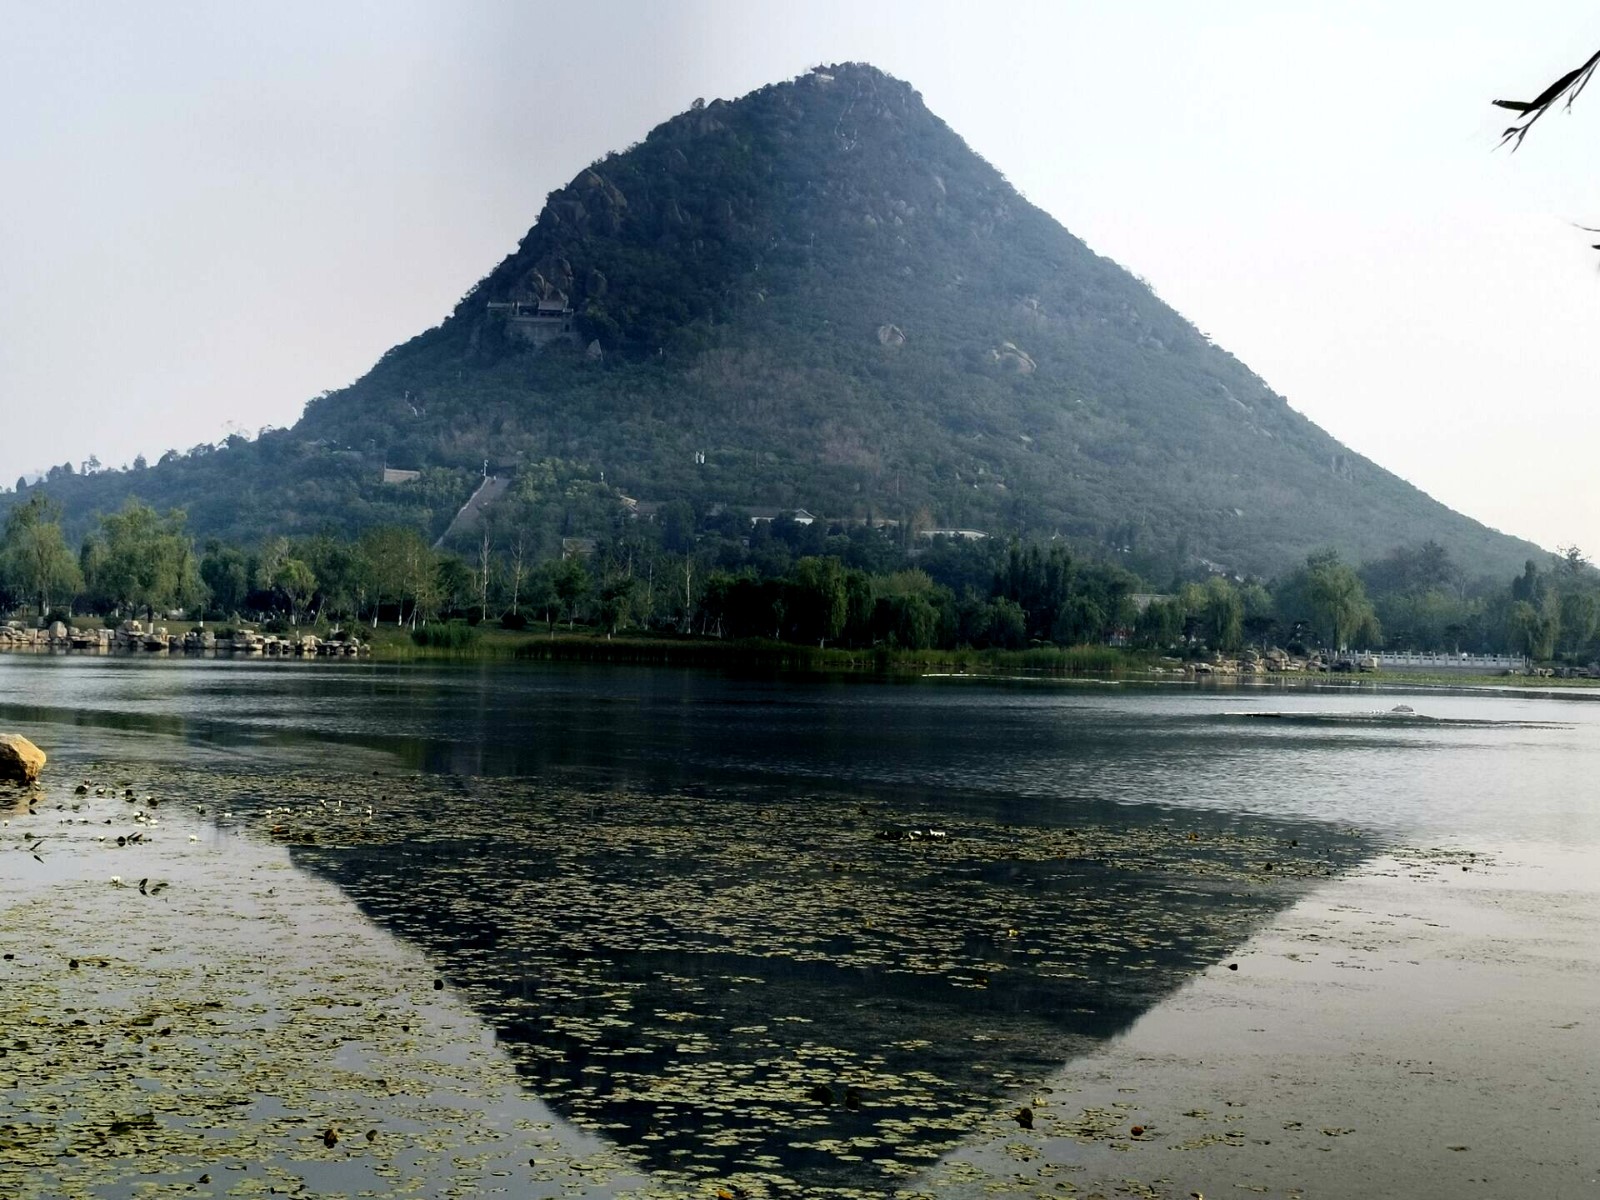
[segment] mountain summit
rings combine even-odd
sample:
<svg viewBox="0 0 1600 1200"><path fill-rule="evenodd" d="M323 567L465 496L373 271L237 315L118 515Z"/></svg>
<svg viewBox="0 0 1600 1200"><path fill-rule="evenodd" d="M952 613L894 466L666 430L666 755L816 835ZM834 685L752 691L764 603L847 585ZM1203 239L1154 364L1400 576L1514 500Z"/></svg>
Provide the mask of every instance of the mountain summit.
<svg viewBox="0 0 1600 1200"><path fill-rule="evenodd" d="M435 328L390 351L356 384L313 400L294 429L143 472L69 482L62 495L106 508L122 491L188 507L197 529L241 536L340 521L421 520L440 533L486 460L508 473L555 461L584 468L641 503L686 499L699 510L802 507L829 519L880 519L1006 535L1055 535L1150 568L1203 562L1267 574L1326 544L1363 558L1429 538L1483 570L1512 571L1536 549L1455 513L1331 438L1114 262L1099 256L1023 197L926 107L915 89L867 65L842 63L727 101L698 102L625 151L602 158L550 196L531 231ZM420 481L384 487L383 466L424 472Z"/></svg>

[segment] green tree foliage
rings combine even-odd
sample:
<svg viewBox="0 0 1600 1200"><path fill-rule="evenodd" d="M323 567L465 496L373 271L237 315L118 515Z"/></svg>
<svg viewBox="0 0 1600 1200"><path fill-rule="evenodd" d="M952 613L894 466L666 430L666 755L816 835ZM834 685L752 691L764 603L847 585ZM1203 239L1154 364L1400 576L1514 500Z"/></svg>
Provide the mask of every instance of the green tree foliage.
<svg viewBox="0 0 1600 1200"><path fill-rule="evenodd" d="M1241 629L1244 639L1252 644L1263 645L1277 624L1277 615L1273 597L1266 587L1257 581L1250 581L1243 584L1238 590L1242 610Z"/></svg>
<svg viewBox="0 0 1600 1200"><path fill-rule="evenodd" d="M1421 594L1430 592L1461 593L1465 583L1464 573L1445 547L1430 539L1415 547L1395 547L1380 559L1363 567L1360 573L1365 586L1372 595Z"/></svg>
<svg viewBox="0 0 1600 1200"><path fill-rule="evenodd" d="M1239 593L1225 578L1214 576L1206 581L1203 591L1201 614L1205 640L1214 649L1231 652L1239 648L1243 635L1244 603Z"/></svg>
<svg viewBox="0 0 1600 1200"><path fill-rule="evenodd" d="M212 538L207 544L199 568L201 579L208 591L212 610L225 616L243 612L251 591L252 566L246 555L237 548L225 545Z"/></svg>
<svg viewBox="0 0 1600 1200"><path fill-rule="evenodd" d="M1175 645L1183 635L1185 614L1183 604L1176 599L1166 600L1152 600L1137 617L1132 641L1135 646L1149 650L1167 651Z"/></svg>
<svg viewBox="0 0 1600 1200"><path fill-rule="evenodd" d="M548 629L553 633L554 627L561 614L562 606L561 595L556 583L561 564L554 561L546 561L538 565L528 576L524 602L529 609L542 614Z"/></svg>
<svg viewBox="0 0 1600 1200"><path fill-rule="evenodd" d="M1360 571L1389 647L1403 650L1470 649L1484 651L1498 648L1502 638L1489 630L1484 597L1470 594L1466 574L1444 547L1429 540L1416 547L1397 547L1375 562L1367 563Z"/></svg>
<svg viewBox="0 0 1600 1200"><path fill-rule="evenodd" d="M574 556L561 562L555 569L552 576L553 591L570 628L588 599L593 587L592 577L581 557Z"/></svg>
<svg viewBox="0 0 1600 1200"><path fill-rule="evenodd" d="M616 575L606 581L600 591L598 609L599 623L609 637L629 624L639 602L642 587L639 579L626 575Z"/></svg>
<svg viewBox="0 0 1600 1200"><path fill-rule="evenodd" d="M664 507L661 514L662 542L665 549L678 553L686 553L693 549L696 523L693 510L687 501L679 499L671 502Z"/></svg>
<svg viewBox="0 0 1600 1200"><path fill-rule="evenodd" d="M1509 617L1509 630L1512 641L1518 652L1531 659L1541 661L1550 659L1553 655L1559 628L1559 606L1547 597L1537 603L1520 599L1512 602Z"/></svg>
<svg viewBox="0 0 1600 1200"><path fill-rule="evenodd" d="M1327 644L1335 650L1345 650L1353 638L1360 636L1375 640L1379 635L1375 613L1366 595L1364 586L1354 569L1341 561L1337 551L1329 550L1312 554L1306 561L1305 596L1328 639Z"/></svg>
<svg viewBox="0 0 1600 1200"><path fill-rule="evenodd" d="M318 613L337 618L354 618L365 609L367 598L371 590L371 569L358 544L345 541L326 531L303 540L295 548L296 556L307 565L316 581Z"/></svg>
<svg viewBox="0 0 1600 1200"><path fill-rule="evenodd" d="M1270 586L1209 571L1170 581L1167 595L1132 598L1151 589L1117 562L1071 554L1063 543L910 537L896 524L751 521L740 513L631 510L613 504L600 536L555 535L571 503L599 498L603 482L549 459L527 491L478 531L472 558L433 549L414 528L380 525L351 542L327 530L307 536L273 535L245 549L212 539L196 561L180 513L162 517L138 502L103 520L85 541L78 561L86 606L105 615L143 613L206 601L208 615L315 620L372 619L424 627L437 618L529 608L549 625L588 623L610 636L631 630L800 641L860 649L954 647L1018 649L1032 645L1122 642L1167 654L1235 653L1245 645L1307 648L1376 643L1380 619L1394 648L1421 650L1515 651L1546 661L1586 664L1600 658L1600 575L1575 548L1547 562L1530 558L1515 579L1470 579L1440 544L1396 548L1355 572L1335 551L1319 552ZM40 599L18 586L15 549L22 531L54 524L43 492L11 518L0 551L0 603Z"/></svg>
<svg viewBox="0 0 1600 1200"><path fill-rule="evenodd" d="M1573 588L1562 590L1560 599L1558 639L1556 649L1561 655L1574 660L1584 657L1594 640L1600 620L1600 598L1592 588Z"/></svg>
<svg viewBox="0 0 1600 1200"><path fill-rule="evenodd" d="M1026 614L1028 638L1047 641L1072 596L1073 566L1071 555L1060 545L1052 546L1047 550L1037 545L1025 546L1014 541L1009 548L1003 565L997 573L992 590L994 595L1012 601Z"/></svg>
<svg viewBox="0 0 1600 1200"><path fill-rule="evenodd" d="M471 606L479 591L478 580L471 568L460 559L452 556L437 556L434 574L436 602L443 612L463 613Z"/></svg>
<svg viewBox="0 0 1600 1200"><path fill-rule="evenodd" d="M783 635L789 600L789 590L781 579L761 578L751 569L736 573L714 572L708 580L701 606L704 630L719 637L780 639Z"/></svg>
<svg viewBox="0 0 1600 1200"><path fill-rule="evenodd" d="M844 568L837 558L806 557L797 562L789 583L785 612L798 641L816 641L820 646L838 638L844 629L849 610L849 595Z"/></svg>
<svg viewBox="0 0 1600 1200"><path fill-rule="evenodd" d="M279 563L273 577L273 586L286 600L290 608L292 620L297 624L303 619L317 588L317 578L310 566L299 558L288 557Z"/></svg>
<svg viewBox="0 0 1600 1200"><path fill-rule="evenodd" d="M1067 598L1057 611L1050 628L1050 639L1062 645L1078 645L1097 640L1107 623L1107 614L1091 595L1077 594Z"/></svg>
<svg viewBox="0 0 1600 1200"><path fill-rule="evenodd" d="M373 599L372 620L375 626L386 603L393 603L396 626L408 623L413 627L436 611L439 601L437 557L424 538L414 530L397 527L385 527L371 531L360 540L360 552L368 568Z"/></svg>
<svg viewBox="0 0 1600 1200"><path fill-rule="evenodd" d="M1570 547L1554 558L1548 569L1541 569L1536 560L1527 560L1522 573L1510 582L1508 605L1504 608L1505 634L1516 651L1540 662L1560 658L1570 663L1588 664L1600 656L1600 577L1578 547Z"/></svg>
<svg viewBox="0 0 1600 1200"><path fill-rule="evenodd" d="M1012 650L1021 648L1025 644L1027 633L1027 615L1018 603L1003 596L997 598L988 606L987 625L981 641L975 644L985 647Z"/></svg>
<svg viewBox="0 0 1600 1200"><path fill-rule="evenodd" d="M80 568L66 545L59 522L60 507L45 494L36 492L8 512L0 547L0 577L5 578L10 589L37 604L37 611L42 615L50 611L52 598L68 602L82 591L84 582Z"/></svg>
<svg viewBox="0 0 1600 1200"><path fill-rule="evenodd" d="M913 649L924 649L934 646L940 640L944 613L949 607L949 597L922 570L901 571L875 581L861 572L849 572L845 585L852 598L847 608L853 613L859 611L855 596L874 596L868 624L871 642Z"/></svg>
<svg viewBox="0 0 1600 1200"><path fill-rule="evenodd" d="M207 596L182 512L174 510L164 515L137 501L129 501L120 511L103 516L82 557L93 597L103 607L126 613L142 613L152 618L158 613L175 607L198 608Z"/></svg>

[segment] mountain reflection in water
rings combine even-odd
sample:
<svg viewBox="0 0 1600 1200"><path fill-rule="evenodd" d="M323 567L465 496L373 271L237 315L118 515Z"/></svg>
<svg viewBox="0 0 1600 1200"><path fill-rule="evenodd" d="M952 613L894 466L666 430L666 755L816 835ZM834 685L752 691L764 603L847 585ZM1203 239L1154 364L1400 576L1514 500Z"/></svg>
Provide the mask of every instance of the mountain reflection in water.
<svg viewBox="0 0 1600 1200"><path fill-rule="evenodd" d="M908 805L901 799L770 786L681 792L580 790L472 779L448 788L422 777L387 798L371 825L320 822L314 845L294 822L279 829L298 863L332 879L382 926L422 946L497 1032L532 1087L568 1120L616 1140L667 1176L750 1180L776 1190L890 1186L936 1158L998 1107L1026 1104L1046 1075L1123 1029L1196 970L1214 963L1299 892L1295 882L1326 876L1363 853L1361 840L1318 826L1249 821L1167 810L1057 806L1050 823L1001 822L986 802Z"/></svg>

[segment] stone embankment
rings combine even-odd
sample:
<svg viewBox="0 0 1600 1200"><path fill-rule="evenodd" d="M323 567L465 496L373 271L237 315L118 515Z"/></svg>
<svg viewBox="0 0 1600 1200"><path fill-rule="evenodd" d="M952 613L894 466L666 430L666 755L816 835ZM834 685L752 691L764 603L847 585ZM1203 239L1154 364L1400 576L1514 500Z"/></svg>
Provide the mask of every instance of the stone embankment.
<svg viewBox="0 0 1600 1200"><path fill-rule="evenodd" d="M1249 650L1236 659L1217 655L1211 659L1172 665L1157 671L1195 677L1218 676L1248 676L1290 674L1349 673L1373 673L1380 669L1378 661L1373 655L1324 656L1320 654L1297 656L1275 647L1264 652Z"/></svg>
<svg viewBox="0 0 1600 1200"><path fill-rule="evenodd" d="M224 630L220 633L198 627L180 635L162 626L146 626L137 620L125 620L115 628L84 629L57 621L46 627L33 628L15 620L0 625L0 649L41 650L67 650L109 653L114 651L163 653L259 655L265 657L353 657L370 653L370 646L351 637L320 638L312 634L292 635L263 634L250 630Z"/></svg>
<svg viewBox="0 0 1600 1200"><path fill-rule="evenodd" d="M1350 673L1373 674L1391 670L1442 674L1472 672L1487 675L1600 679L1600 664L1583 667L1540 667L1529 665L1506 665L1510 660L1503 657L1493 660L1438 656L1424 661L1419 655L1409 659L1362 652L1338 655L1314 653L1308 656L1293 656L1278 647L1262 652L1251 649L1235 659L1216 654L1210 659L1184 663L1173 659L1154 669L1156 674L1174 674L1189 677L1225 677L1296 674Z"/></svg>

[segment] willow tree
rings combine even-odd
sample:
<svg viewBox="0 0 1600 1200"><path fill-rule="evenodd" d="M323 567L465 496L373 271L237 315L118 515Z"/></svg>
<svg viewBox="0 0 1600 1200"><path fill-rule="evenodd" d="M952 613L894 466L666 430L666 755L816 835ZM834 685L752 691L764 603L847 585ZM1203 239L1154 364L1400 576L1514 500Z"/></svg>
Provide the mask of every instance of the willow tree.
<svg viewBox="0 0 1600 1200"><path fill-rule="evenodd" d="M59 523L60 506L42 492L35 492L23 503L13 508L7 517L4 536L0 544L0 568L16 592L37 600L39 614L49 612L51 596L70 600L83 590L83 578L75 558L65 543Z"/></svg>
<svg viewBox="0 0 1600 1200"><path fill-rule="evenodd" d="M837 557L813 557L801 558L795 565L787 586L788 614L795 624L798 636L805 640L817 639L819 647L838 637L843 630L848 613L848 594L844 569Z"/></svg>
<svg viewBox="0 0 1600 1200"><path fill-rule="evenodd" d="M299 558L284 558L279 564L273 578L273 589L282 594L289 604L291 612L291 623L297 625L304 619L307 608L316 591L317 577L309 566Z"/></svg>
<svg viewBox="0 0 1600 1200"><path fill-rule="evenodd" d="M1207 643L1214 649L1231 652L1237 650L1242 640L1244 607L1240 594L1223 576L1210 576L1204 585L1202 615Z"/></svg>
<svg viewBox="0 0 1600 1200"><path fill-rule="evenodd" d="M180 509L162 515L138 500L129 500L121 511L101 517L100 527L84 550L84 561L93 565L92 591L98 592L103 601L120 610L145 611L152 619L157 611L176 606L188 607L202 602L206 593L191 540L185 529L185 515Z"/></svg>
<svg viewBox="0 0 1600 1200"><path fill-rule="evenodd" d="M1508 615L1508 633L1512 643L1524 657L1538 662L1552 659L1560 632L1560 612L1559 597L1551 591L1537 604L1524 600L1514 601Z"/></svg>
<svg viewBox="0 0 1600 1200"><path fill-rule="evenodd" d="M1336 551L1329 550L1310 555L1306 562L1305 595L1323 628L1332 630L1332 648L1343 651L1358 634L1377 638L1378 628L1375 613L1359 577L1349 565L1342 562Z"/></svg>

